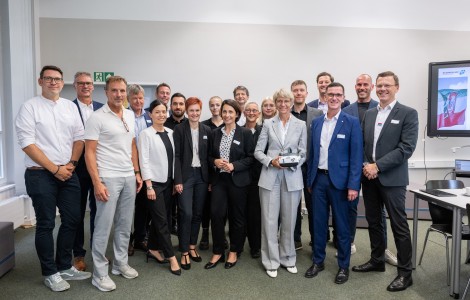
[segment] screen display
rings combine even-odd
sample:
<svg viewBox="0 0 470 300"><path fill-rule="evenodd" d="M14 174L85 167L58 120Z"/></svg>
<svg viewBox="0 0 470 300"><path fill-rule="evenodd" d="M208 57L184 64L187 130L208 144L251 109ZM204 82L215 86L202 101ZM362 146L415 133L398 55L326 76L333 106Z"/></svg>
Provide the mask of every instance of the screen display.
<svg viewBox="0 0 470 300"><path fill-rule="evenodd" d="M428 136L432 137L437 136L470 136L470 105L468 96L468 91L470 87L470 61L460 61L458 62L431 63L429 72L428 103Z"/></svg>

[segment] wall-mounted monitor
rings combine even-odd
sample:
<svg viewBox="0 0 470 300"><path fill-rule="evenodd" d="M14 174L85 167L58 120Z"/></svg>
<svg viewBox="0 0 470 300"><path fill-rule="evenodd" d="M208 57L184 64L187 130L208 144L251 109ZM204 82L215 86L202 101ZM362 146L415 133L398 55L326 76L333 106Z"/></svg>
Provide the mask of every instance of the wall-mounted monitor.
<svg viewBox="0 0 470 300"><path fill-rule="evenodd" d="M435 62L429 64L428 104L427 135L431 137L470 137L470 101L467 95L470 88L470 60L465 61Z"/></svg>

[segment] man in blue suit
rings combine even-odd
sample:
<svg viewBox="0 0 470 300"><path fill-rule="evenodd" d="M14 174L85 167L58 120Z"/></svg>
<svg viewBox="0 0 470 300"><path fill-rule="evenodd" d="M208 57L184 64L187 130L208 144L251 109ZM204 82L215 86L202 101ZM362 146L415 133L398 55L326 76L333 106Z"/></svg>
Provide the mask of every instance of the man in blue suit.
<svg viewBox="0 0 470 300"><path fill-rule="evenodd" d="M79 226L78 226L75 238L73 250L74 258L74 266L77 270L84 271L86 270L86 264L84 259L86 252L84 248L84 219L87 201L89 201L90 213L90 245L94 230L94 220L96 213L96 202L94 194L93 185L89 174L87 170L84 156L85 152L84 150L78 162L76 162L76 173L78 176L81 189L81 217ZM92 113L103 106L103 104L92 100L92 95L94 88L93 81L90 73L86 72L77 72L74 77L74 85L77 95L76 99L73 101L77 106L84 127L87 120Z"/></svg>
<svg viewBox="0 0 470 300"><path fill-rule="evenodd" d="M357 198L360 187L363 151L362 134L358 118L348 115L341 111L341 104L344 98L344 87L339 83L331 83L326 90L326 95L328 99L328 110L325 117L316 119L312 122L311 131L311 147L308 159L308 175L307 180L308 188L315 190L312 198L314 210L314 246L313 265L306 271L305 277L310 278L314 277L325 268L324 264L327 233L328 229L328 206L331 205L336 224L336 231L338 242L338 263L339 269L334 282L340 284L344 283L349 279L350 247L350 237L348 216L349 210L349 202Z"/></svg>
<svg viewBox="0 0 470 300"><path fill-rule="evenodd" d="M128 254L130 256L134 255L134 249L139 249L147 252L147 243L146 239L148 226L150 220L150 216L148 216L147 205L147 195L145 189L142 189L136 196L134 222L134 232L131 236L129 241ZM128 85L127 94L127 98L129 102L130 109L134 112L135 120L135 134L136 142L141 131L152 125L152 121L147 111L144 110L145 98L145 91L140 85L134 84Z"/></svg>

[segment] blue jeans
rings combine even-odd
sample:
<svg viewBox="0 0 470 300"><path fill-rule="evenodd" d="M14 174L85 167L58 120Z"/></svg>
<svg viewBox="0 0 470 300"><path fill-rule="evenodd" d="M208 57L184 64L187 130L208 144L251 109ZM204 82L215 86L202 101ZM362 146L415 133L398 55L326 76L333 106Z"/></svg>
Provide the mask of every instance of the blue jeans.
<svg viewBox="0 0 470 300"><path fill-rule="evenodd" d="M48 276L67 269L71 269L72 251L75 235L80 218L80 187L77 175L74 173L70 179L64 182L57 179L48 170L29 170L27 169L25 173L25 182L27 193L31 197L36 216L36 229L35 242L36 250L41 266L42 276ZM57 235L56 248L56 255L54 260L54 244L53 231L55 226L56 212L56 206L59 210L61 220L61 224Z"/></svg>
<svg viewBox="0 0 470 300"><path fill-rule="evenodd" d="M192 176L191 176L183 183L183 192L178 196L179 214L178 228L179 246L179 250L182 252L189 252L189 245L196 245L203 213L204 204L208 188L208 184L203 181L200 168L193 168Z"/></svg>

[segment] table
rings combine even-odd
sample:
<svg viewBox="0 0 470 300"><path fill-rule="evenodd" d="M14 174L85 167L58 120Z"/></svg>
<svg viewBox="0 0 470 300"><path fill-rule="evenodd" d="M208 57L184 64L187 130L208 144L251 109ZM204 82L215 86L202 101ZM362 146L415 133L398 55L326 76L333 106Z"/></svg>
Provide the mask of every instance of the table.
<svg viewBox="0 0 470 300"><path fill-rule="evenodd" d="M460 287L460 273L461 251L461 233L462 229L461 225L462 219L462 210L466 210L466 204L470 202L470 197L464 196L465 189L441 189L444 191L457 195L457 197L439 197L416 190L410 190L414 195L413 226L413 237L412 242L413 246L412 257L412 265L414 270L416 268L417 248L418 216L418 203L420 199L449 209L453 211L452 238L451 265L450 295L456 299L460 297L459 293Z"/></svg>

